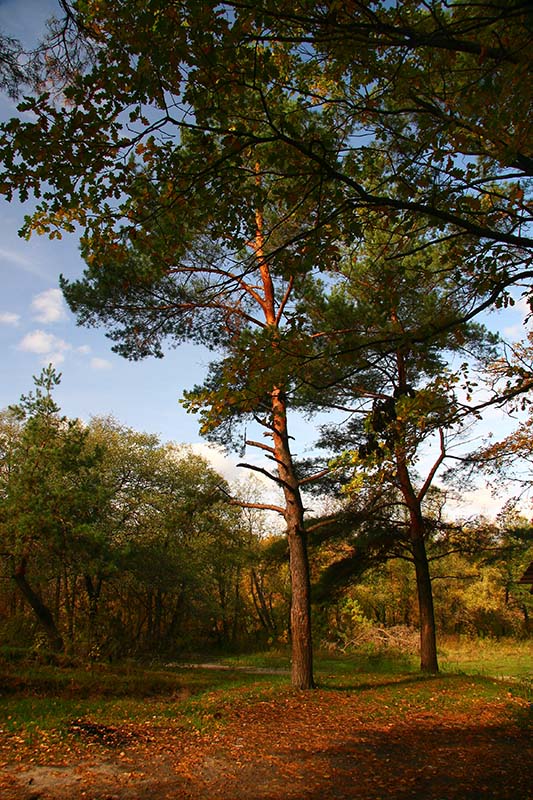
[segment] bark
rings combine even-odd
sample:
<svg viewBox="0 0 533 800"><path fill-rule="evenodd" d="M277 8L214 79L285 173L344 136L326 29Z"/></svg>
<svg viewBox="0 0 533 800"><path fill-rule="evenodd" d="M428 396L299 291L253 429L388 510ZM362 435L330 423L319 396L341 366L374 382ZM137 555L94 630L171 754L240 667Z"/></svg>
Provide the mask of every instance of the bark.
<svg viewBox="0 0 533 800"><path fill-rule="evenodd" d="M438 459L420 494L416 493L410 478L406 454L403 447L400 443L396 448L396 463L400 489L408 509L409 517L409 535L415 568L420 625L420 667L423 672L438 673L438 664L436 642L436 630L432 586L425 544L425 527L422 512L422 499L427 491L441 458ZM407 373L404 354L397 351L398 387L403 394L407 391ZM393 321L397 321L394 314Z"/></svg>
<svg viewBox="0 0 533 800"><path fill-rule="evenodd" d="M292 655L291 680L294 687L300 689L310 689L314 687L311 619L310 580L306 532L304 526L304 511L298 483L288 442L287 411L284 393L276 388L272 393L274 451L278 467L278 473L285 497L285 516L289 549L291 588L291 603L290 620Z"/></svg>
<svg viewBox="0 0 533 800"><path fill-rule="evenodd" d="M291 682L294 687L300 689L309 689L314 687L310 596L309 567L305 532L294 530L288 534L290 561L292 594L291 599L291 641L292 649Z"/></svg>
<svg viewBox="0 0 533 800"><path fill-rule="evenodd" d="M436 630L432 586L425 544L424 525L420 502L411 483L404 459L400 456L397 461L401 490L408 509L410 522L409 531L411 547L415 568L420 625L420 667L423 672L438 673L438 664L436 642Z"/></svg>
<svg viewBox="0 0 533 800"><path fill-rule="evenodd" d="M73 650L74 644L75 616L76 614L77 590L77 576L75 575L69 580L67 569L65 567L63 580L64 590L64 607L67 619L67 639L69 652Z"/></svg>
<svg viewBox="0 0 533 800"><path fill-rule="evenodd" d="M102 580L101 576L97 576L93 582L92 576L85 573L84 578L85 586L88 598L89 612L89 619L92 625L97 619L99 602L102 586Z"/></svg>
<svg viewBox="0 0 533 800"><path fill-rule="evenodd" d="M234 607L231 634L231 643L233 644L237 642L239 631L244 629L243 621L241 619L241 610L242 606L240 589L241 573L240 568L237 568L235 577L234 578Z"/></svg>
<svg viewBox="0 0 533 800"><path fill-rule="evenodd" d="M53 652L62 652L64 648L64 643L55 623L52 613L39 596L32 588L28 582L26 576L26 562L22 561L20 565L16 568L12 577L22 594L33 610L39 623L47 635L49 640L50 646Z"/></svg>
<svg viewBox="0 0 533 800"><path fill-rule="evenodd" d="M434 673L439 672L436 642L436 631L432 587L424 539L420 535L412 538L412 544L415 568L420 621L420 667L423 672Z"/></svg>
<svg viewBox="0 0 533 800"><path fill-rule="evenodd" d="M262 585L255 569L251 570L251 594L256 612L260 622L267 631L272 634L276 634L276 626L269 607L266 601Z"/></svg>
<svg viewBox="0 0 533 800"><path fill-rule="evenodd" d="M88 599L88 643L89 653L96 642L96 625L98 614L99 602L102 585L102 580L101 576L97 576L94 582L91 575L85 573L84 578L85 586Z"/></svg>

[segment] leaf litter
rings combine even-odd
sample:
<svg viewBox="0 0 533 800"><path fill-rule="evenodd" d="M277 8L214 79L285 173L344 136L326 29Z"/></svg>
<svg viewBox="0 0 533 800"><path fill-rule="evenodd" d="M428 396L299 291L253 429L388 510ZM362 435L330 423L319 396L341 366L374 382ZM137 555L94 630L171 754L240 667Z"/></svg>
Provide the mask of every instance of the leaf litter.
<svg viewBox="0 0 533 800"><path fill-rule="evenodd" d="M509 695L489 700L464 686L462 694L436 688L423 699L416 684L409 685L348 690L320 689L306 694L286 688L273 690L267 699L255 699L244 693L210 693L206 727L198 731L180 718L110 726L85 717L71 720L63 737L44 733L33 736L31 745L20 736L6 737L0 746L0 800L245 800L403 800L409 798L429 800L529 800L533 797L530 778L533 748L527 721L528 702Z"/></svg>

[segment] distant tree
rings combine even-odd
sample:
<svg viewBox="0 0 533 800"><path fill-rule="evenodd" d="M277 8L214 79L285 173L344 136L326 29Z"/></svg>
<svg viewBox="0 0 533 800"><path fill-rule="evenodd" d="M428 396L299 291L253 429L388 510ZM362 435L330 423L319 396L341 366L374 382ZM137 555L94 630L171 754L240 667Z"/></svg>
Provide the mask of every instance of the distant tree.
<svg viewBox="0 0 533 800"><path fill-rule="evenodd" d="M241 593L254 545L254 536L244 527L240 509L229 501L226 482L202 459L187 448L161 444L156 436L136 432L107 417L92 420L88 426L62 416L51 394L61 378L50 366L35 380L36 389L2 414L0 428L0 554L7 573L31 608L52 649L59 652L66 646L76 653L110 655L149 648L157 650L174 648L185 620L196 617L194 629L205 637L215 626L226 643L236 639L244 613L245 598Z"/></svg>
<svg viewBox="0 0 533 800"><path fill-rule="evenodd" d="M188 447L161 443L156 435L134 431L111 418L93 418L87 427L86 449L101 452L98 474L98 487L102 501L92 525L79 526L69 549L69 579L72 595L79 595L75 647L96 656L141 652L172 652L183 636L186 625L194 620L194 631L200 641L219 619L229 641L239 614L234 602L235 578L248 562L250 543L244 534L239 509L228 502L226 482L201 457L193 454Z"/></svg>
<svg viewBox="0 0 533 800"><path fill-rule="evenodd" d="M532 454L533 432L533 407L532 403L533 379L533 334L529 333L526 340L507 345L503 354L491 364L488 373L488 381L492 386L493 402L508 409L509 413L516 413L519 421L514 431L500 441L493 441L495 434L491 435L490 440L471 457L470 461L473 468L477 469L481 468L499 484L502 478L513 483L517 487L516 500L521 496L530 496L533 485L533 459Z"/></svg>
<svg viewBox="0 0 533 800"><path fill-rule="evenodd" d="M0 528L2 535L2 554L8 561L12 578L35 614L38 621L47 634L52 650L63 650L64 642L52 613L43 600L38 587L54 577L53 566L66 565L78 535L82 535L85 528L92 525L98 515L99 495L98 472L101 461L100 452L86 449L87 433L79 423L61 416L52 395L53 388L59 383L60 377L50 365L35 380L35 391L21 398L20 403L4 413L1 433L0 490Z"/></svg>

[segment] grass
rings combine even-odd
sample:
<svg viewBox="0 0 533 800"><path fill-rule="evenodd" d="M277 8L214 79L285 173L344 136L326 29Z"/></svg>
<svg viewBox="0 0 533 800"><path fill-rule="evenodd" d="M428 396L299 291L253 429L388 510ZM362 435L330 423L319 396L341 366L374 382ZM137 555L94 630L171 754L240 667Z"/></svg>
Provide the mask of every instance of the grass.
<svg viewBox="0 0 533 800"><path fill-rule="evenodd" d="M527 679L533 677L533 639L520 641L505 639L471 639L464 637L442 637L439 641L439 664L442 673L463 673L498 678ZM341 676L350 673L394 674L400 672L418 672L419 662L417 655L387 650L378 651L371 649L362 649L355 653L339 655L317 652L315 659L315 671L320 681L321 675L331 674ZM223 664L242 667L247 666L279 668L289 669L289 652L272 651L258 654L234 656L222 660Z"/></svg>
<svg viewBox="0 0 533 800"><path fill-rule="evenodd" d="M252 703L273 698L281 692L291 692L288 652L270 652L222 659L220 664L229 668L219 670L175 664L144 666L130 662L119 666L98 665L88 668L0 662L0 730L17 737L28 744L41 732L48 731L60 738L65 735L72 720L85 717L109 725L152 722L204 731L222 723L225 711L235 703ZM370 652L335 657L330 654L317 654L315 668L318 686L327 691L358 692L368 697L369 713L374 716L407 709L413 703L434 713L448 708L465 709L474 698L498 700L509 692L532 702L531 642L513 643L486 641L473 643L459 639L444 642L441 655L442 673L438 677L419 674L416 659L400 654ZM256 673L251 668L269 670Z"/></svg>
<svg viewBox="0 0 533 800"><path fill-rule="evenodd" d="M474 640L459 638L444 640L441 648L440 659L441 671L446 672L463 672L467 674L476 674L499 678L506 678L525 679L533 677L533 640L522 641L481 639Z"/></svg>

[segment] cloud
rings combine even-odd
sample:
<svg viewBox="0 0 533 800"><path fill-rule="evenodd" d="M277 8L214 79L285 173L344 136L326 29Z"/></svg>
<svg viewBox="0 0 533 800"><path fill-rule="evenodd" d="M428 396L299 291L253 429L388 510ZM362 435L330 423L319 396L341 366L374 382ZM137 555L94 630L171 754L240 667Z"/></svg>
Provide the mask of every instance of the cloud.
<svg viewBox="0 0 533 800"><path fill-rule="evenodd" d="M12 263L25 269L32 270L33 265L31 260L16 251L4 248L0 248L0 260L8 261Z"/></svg>
<svg viewBox="0 0 533 800"><path fill-rule="evenodd" d="M494 520L504 508L506 503L516 496L512 485L493 487L480 485L477 487L451 496L445 508L445 515L452 519L468 519L483 516ZM531 516L531 500L523 496L519 501L517 507L520 512L527 516Z"/></svg>
<svg viewBox="0 0 533 800"><path fill-rule="evenodd" d="M216 472L217 472L230 482L235 481L238 477L242 477L242 469L237 468L235 459L227 455L222 447L214 444L203 443L198 442L190 445L192 452L206 459Z"/></svg>
<svg viewBox="0 0 533 800"><path fill-rule="evenodd" d="M107 370L112 368L112 364L108 360L96 357L91 359L90 364L91 368L98 370Z"/></svg>
<svg viewBox="0 0 533 800"><path fill-rule="evenodd" d="M37 354L43 356L42 361L43 364L52 363L56 365L62 363L65 359L65 353L71 350L71 345L62 339L44 331L40 330L36 330L27 334L18 345L18 349L23 351Z"/></svg>
<svg viewBox="0 0 533 800"><path fill-rule="evenodd" d="M197 442L189 445L192 452L206 459L215 471L227 480L231 484L242 483L253 475L255 481L267 495L263 502L280 503L274 482L262 474L238 465L242 460L227 454L221 446L210 443ZM269 465L264 463L260 456L250 453L246 453L246 463L268 469Z"/></svg>
<svg viewBox="0 0 533 800"><path fill-rule="evenodd" d="M20 320L20 315L10 312L0 312L0 324L10 325L17 326Z"/></svg>
<svg viewBox="0 0 533 800"><path fill-rule="evenodd" d="M76 348L77 352L84 355L88 355L91 351L91 347L87 345L83 345Z"/></svg>
<svg viewBox="0 0 533 800"><path fill-rule="evenodd" d="M43 354L56 349L62 351L71 349L71 346L65 341L54 335L41 330L36 330L29 333L23 338L19 344L19 349L28 352Z"/></svg>
<svg viewBox="0 0 533 800"><path fill-rule="evenodd" d="M6 271L11 269L13 265L19 270L29 274L41 280L48 280L49 276L46 269L35 255L30 258L21 253L17 250L4 247L0 247L0 268ZM4 241L11 233L5 230L3 225L0 229L0 236ZM32 248L26 243L28 250ZM19 224L15 222L15 227Z"/></svg>
<svg viewBox="0 0 533 800"><path fill-rule="evenodd" d="M34 297L31 306L34 313L34 317L40 322L45 323L50 323L59 321L67 317L65 306L62 293L60 289L49 289Z"/></svg>

